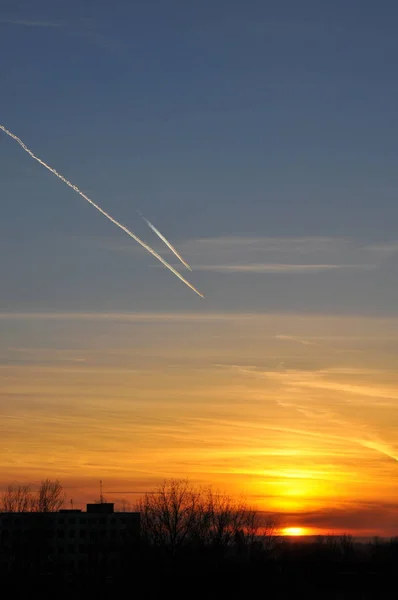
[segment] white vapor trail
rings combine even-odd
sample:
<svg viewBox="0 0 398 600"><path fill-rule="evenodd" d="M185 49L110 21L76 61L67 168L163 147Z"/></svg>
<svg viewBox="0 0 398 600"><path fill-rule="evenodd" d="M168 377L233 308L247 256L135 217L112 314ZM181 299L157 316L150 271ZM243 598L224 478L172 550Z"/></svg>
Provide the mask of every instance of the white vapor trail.
<svg viewBox="0 0 398 600"><path fill-rule="evenodd" d="M143 216L141 212L138 211L138 212L142 218L146 223L152 230L168 247L175 255L181 262L185 267L191 271L192 271L192 269L188 263L183 259L176 249L161 233L150 221Z"/></svg>
<svg viewBox="0 0 398 600"><path fill-rule="evenodd" d="M10 131L0 124L0 129L6 134L17 142L31 157L42 165L87 201L108 219L126 233L163 264L168 269L173 273L184 283L197 294L204 299L204 296L175 269L154 250L126 227L111 216L86 195L75 185L73 184L62 175L39 158L24 144L22 140Z"/></svg>

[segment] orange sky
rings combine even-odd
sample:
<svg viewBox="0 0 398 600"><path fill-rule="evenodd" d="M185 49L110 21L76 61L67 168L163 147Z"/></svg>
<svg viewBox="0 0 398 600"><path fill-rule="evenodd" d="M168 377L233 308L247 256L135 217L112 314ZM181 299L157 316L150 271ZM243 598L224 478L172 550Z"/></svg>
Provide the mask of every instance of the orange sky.
<svg viewBox="0 0 398 600"><path fill-rule="evenodd" d="M2 314L1 318L0 390L0 487L15 481L37 482L44 477L59 477L77 507L99 495L99 479L103 480L110 501L135 500L136 496L125 492L149 490L166 477L186 477L200 485L209 483L230 494L245 495L258 509L279 513L284 527L305 527L307 532L349 531L357 535L396 535L398 484L398 319L277 315L111 315L43 316L27 315L17 318Z"/></svg>

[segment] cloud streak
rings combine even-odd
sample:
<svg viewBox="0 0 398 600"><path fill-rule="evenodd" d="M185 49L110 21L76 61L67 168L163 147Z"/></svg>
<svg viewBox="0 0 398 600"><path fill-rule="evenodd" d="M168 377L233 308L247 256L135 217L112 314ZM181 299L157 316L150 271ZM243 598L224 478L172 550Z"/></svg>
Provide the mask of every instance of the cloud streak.
<svg viewBox="0 0 398 600"><path fill-rule="evenodd" d="M110 221L118 227L133 239L158 260L188 287L198 295L203 298L204 296L187 280L152 248L126 227L114 218L85 194L75 185L33 153L24 143L21 139L6 128L0 124L0 129L16 142L36 161L52 173L59 179L72 189L88 202Z"/></svg>
<svg viewBox="0 0 398 600"><path fill-rule="evenodd" d="M218 237L190 239L180 243L180 248L183 253L191 256L190 264L194 270L211 273L238 274L256 274L307 275L321 273L370 272L382 267L398 250L398 242L393 241L377 244L364 244L358 241L343 238L323 237L305 237L279 238L252 236L222 236ZM101 247L116 251L136 251L136 249L116 241L108 239L100 242Z"/></svg>
<svg viewBox="0 0 398 600"><path fill-rule="evenodd" d="M192 258L191 263L194 269L211 272L232 273L283 273L290 274L348 270L364 271L376 269L388 258L398 251L398 242L393 241L377 244L364 244L358 241L344 238L323 237L317 236L291 237L227 236L188 240L180 246L184 252L189 253Z"/></svg>
<svg viewBox="0 0 398 600"><path fill-rule="evenodd" d="M340 503L340 506L328 506L318 510L294 512L286 512L283 516L283 522L301 525L319 530L324 530L323 533L338 532L357 531L363 535L366 534L374 535L382 530L388 535L391 533L392 529L391 525L397 517L397 510L395 505L383 501L377 502L350 502Z"/></svg>
<svg viewBox="0 0 398 600"><path fill-rule="evenodd" d="M148 226L164 243L180 261L188 270L192 271L190 266L181 256L176 249L158 229L147 219L140 213L139 213L142 218Z"/></svg>
<svg viewBox="0 0 398 600"><path fill-rule="evenodd" d="M348 264L285 264L263 263L249 264L195 265L195 269L203 271L227 273L250 273L254 274L273 273L287 274L316 273L327 271L347 270L370 270L376 267L374 265Z"/></svg>
<svg viewBox="0 0 398 600"><path fill-rule="evenodd" d="M377 255L381 258L388 258L392 256L398 252L398 241L392 241L388 242L376 244L373 244L366 247L366 250Z"/></svg>

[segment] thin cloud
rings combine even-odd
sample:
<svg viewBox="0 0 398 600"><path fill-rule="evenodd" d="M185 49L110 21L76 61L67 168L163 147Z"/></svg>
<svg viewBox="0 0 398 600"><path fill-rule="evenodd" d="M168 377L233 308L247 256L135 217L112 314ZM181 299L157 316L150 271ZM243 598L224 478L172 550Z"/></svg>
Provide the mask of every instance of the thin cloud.
<svg viewBox="0 0 398 600"><path fill-rule="evenodd" d="M375 265L348 264L285 264L263 263L256 264L206 265L195 265L194 270L228 273L252 273L256 274L267 273L291 273L295 274L304 273L316 273L324 271L332 271L345 269L362 270L369 270L375 268Z"/></svg>
<svg viewBox="0 0 398 600"><path fill-rule="evenodd" d="M219 272L250 272L254 273L273 272L289 273L330 271L343 269L360 270L376 269L387 259L398 252L398 240L364 244L357 240L337 237L319 236L288 237L246 236L220 236L218 237L191 239L179 244L184 253L192 257L191 264L196 264L195 269Z"/></svg>
<svg viewBox="0 0 398 600"><path fill-rule="evenodd" d="M238 320L252 320L261 317L269 317L269 315L252 313L144 313L113 313L53 312L31 313L21 312L2 312L0 315L0 320L38 320L99 321L137 321L152 322L163 321L167 322L172 321L230 321L234 322Z"/></svg>
<svg viewBox="0 0 398 600"><path fill-rule="evenodd" d="M318 345L314 342L311 342L307 340L300 339L296 337L291 335L278 334L273 337L278 340L287 341L291 341L299 343L303 345L312 345L310 346Z"/></svg>
<svg viewBox="0 0 398 600"><path fill-rule="evenodd" d="M288 523L332 531L340 529L350 531L358 530L362 532L368 531L370 532L382 529L389 533L393 530L393 524L396 520L397 516L397 508L393 505L382 501L372 503L357 501L359 502L341 503L339 507L331 506L317 510L298 512L283 512L283 520Z"/></svg>
<svg viewBox="0 0 398 600"><path fill-rule="evenodd" d="M342 433L346 430L346 434L341 438L346 440L382 455L395 462L398 462L398 451L394 446L383 440L377 434L368 432L367 426L358 422L353 422L343 418L335 411L323 408L314 408L311 406L298 404L294 402L276 400L277 404L283 408L294 409L308 418L338 426ZM352 431L361 432L361 435L352 435Z"/></svg>
<svg viewBox="0 0 398 600"><path fill-rule="evenodd" d="M353 242L338 238L322 237L295 237L287 238L247 236L223 236L219 237L194 239L186 242L184 251L195 258L195 262L205 264L209 263L244 264L260 263L264 262L264 257L267 256L267 262L284 263L295 263L298 255L302 258L302 262L312 262L304 257L324 257L322 262L339 263L344 261L339 257L352 255Z"/></svg>
<svg viewBox="0 0 398 600"><path fill-rule="evenodd" d="M330 380L319 378L316 375L305 380L298 378L287 384L297 387L302 387L317 390L326 390L334 392L341 392L362 397L387 399L388 400L398 400L398 392L396 387L355 385L344 383L335 382Z"/></svg>
<svg viewBox="0 0 398 600"><path fill-rule="evenodd" d="M267 370L258 369L247 371L248 375L261 379L274 380L287 387L329 391L343 393L365 398L393 400L398 400L398 391L395 385L390 386L377 384L369 385L347 383L343 380L338 382L330 378L330 373L328 369L315 371L298 369L274 370Z"/></svg>
<svg viewBox="0 0 398 600"><path fill-rule="evenodd" d="M364 447L375 451L391 459L396 462L398 462L398 452L395 448L388 444L383 441L362 439L355 440Z"/></svg>
<svg viewBox="0 0 398 600"><path fill-rule="evenodd" d="M289 254L293 256L300 255L309 255L330 254L337 251L341 252L343 248L350 248L355 244L351 241L342 238L322 237L298 237L286 238L251 236L218 236L220 237L187 239L179 241L179 246L200 260L204 257L220 258L224 256L234 262L243 257L263 256L264 252L284 255ZM115 238L102 239L98 240L108 249L119 251L127 251L131 248Z"/></svg>
<svg viewBox="0 0 398 600"><path fill-rule="evenodd" d="M351 244L352 242L343 238L338 238L321 236L288 237L248 236L221 236L210 238L201 238L191 241L199 246L226 247L230 250L233 247L241 248L247 246L260 246L263 248L272 249L280 251L290 251L292 250L304 252L319 250L320 248L327 249L341 247L341 244Z"/></svg>
<svg viewBox="0 0 398 600"><path fill-rule="evenodd" d="M290 326L296 335L308 335L308 327L313 328L311 338L317 341L338 341L349 340L353 341L398 340L398 317L335 315L327 313L317 313L309 314L304 317L302 313L290 311L276 312L215 312L94 312L49 311L43 312L2 311L0 315L0 320L45 320L110 321L155 321L228 321L232 323L239 321L251 321L256 327L260 321L264 326L271 327L270 332L277 336L282 325L285 330ZM277 331L271 331L277 326Z"/></svg>
<svg viewBox="0 0 398 600"><path fill-rule="evenodd" d="M398 252L398 241L391 241L383 243L365 245L357 241L344 238L321 236L286 237L248 236L221 236L209 238L200 238L177 241L182 253L191 256L190 264L194 269L206 272L231 273L282 273L286 274L332 272L343 270L370 271L378 268L391 256ZM97 241L93 239L89 243L95 243L105 249L124 252L142 252L139 248L132 247L122 243L114 237Z"/></svg>
<svg viewBox="0 0 398 600"><path fill-rule="evenodd" d="M397 253L398 253L398 241L394 240L395 241L386 242L384 243L374 244L364 247L368 251L374 253L378 255L382 258L387 258Z"/></svg>

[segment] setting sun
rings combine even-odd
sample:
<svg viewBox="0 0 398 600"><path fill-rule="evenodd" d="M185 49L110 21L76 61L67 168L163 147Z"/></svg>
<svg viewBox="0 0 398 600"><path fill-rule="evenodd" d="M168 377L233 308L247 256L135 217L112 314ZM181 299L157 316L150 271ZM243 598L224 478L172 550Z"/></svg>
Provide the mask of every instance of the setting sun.
<svg viewBox="0 0 398 600"><path fill-rule="evenodd" d="M287 527L282 530L282 535L287 536L302 536L306 534L306 530L304 528L300 527Z"/></svg>

